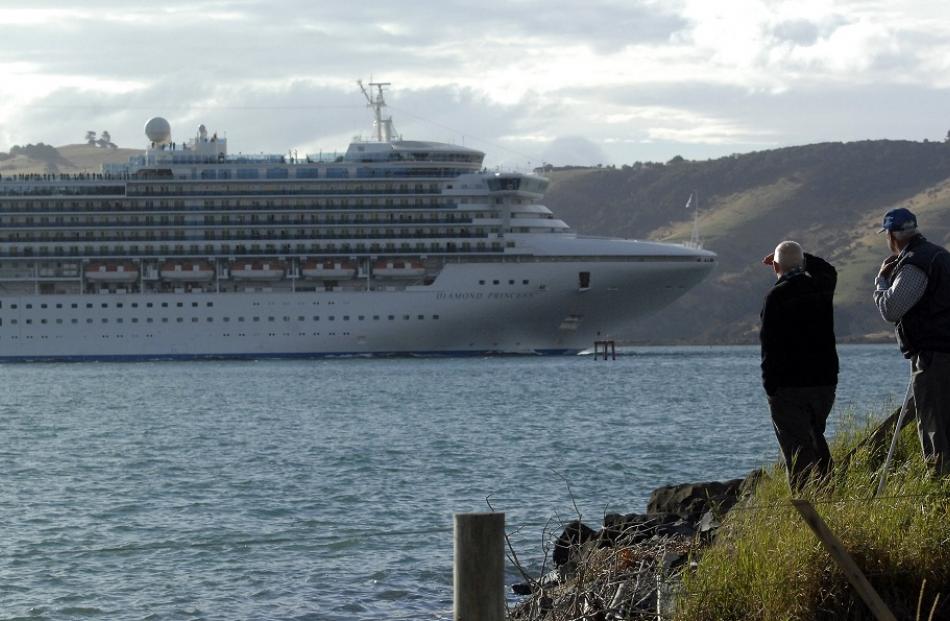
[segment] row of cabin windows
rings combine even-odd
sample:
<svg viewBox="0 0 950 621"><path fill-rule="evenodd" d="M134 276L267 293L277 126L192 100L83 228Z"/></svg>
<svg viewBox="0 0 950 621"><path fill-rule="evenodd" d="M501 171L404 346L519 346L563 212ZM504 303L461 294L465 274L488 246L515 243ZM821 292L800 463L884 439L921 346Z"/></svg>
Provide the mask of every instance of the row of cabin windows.
<svg viewBox="0 0 950 621"><path fill-rule="evenodd" d="M42 303L37 306L41 309L53 308L48 303ZM156 304L151 302L145 302L144 308L153 308ZM114 308L124 308L124 302L118 302L113 305ZM139 308L139 302L132 302L128 305L132 308ZM163 308L169 307L170 302L162 302L158 305ZM33 303L27 303L23 305L25 309L33 309ZM94 308L95 303L85 303L85 308L89 309ZM56 303L54 308L61 309L66 306L62 303ZM79 303L72 303L68 306L73 309L79 308ZM110 308L109 303L104 302L99 306L102 308ZM205 306L209 308L214 306L214 302L205 302ZM19 304L14 303L10 304L10 309L17 309ZM199 302L191 302L191 307L195 308L199 307ZM174 305L180 308L184 306L184 302L178 302ZM0 303L1 308L3 303Z"/></svg>
<svg viewBox="0 0 950 621"><path fill-rule="evenodd" d="M249 254L300 253L385 251L390 252L454 252L474 250L480 252L489 250L497 252L502 250L502 242L442 242L418 242L404 242L397 244L393 242L378 243L302 244L204 244L182 244L151 246L127 245L73 246L55 246L51 249L47 246L41 246L35 249L29 246L21 248L12 246L0 251L0 255L11 256L73 256L88 255L131 256L141 254L181 255L186 254L215 254L224 253ZM508 242L508 247L513 247L515 242Z"/></svg>
<svg viewBox="0 0 950 621"><path fill-rule="evenodd" d="M495 279L491 281L491 285L500 285L502 280ZM515 285L517 280L513 279L509 279L508 282L509 285ZM480 285L486 285L488 281L484 280L479 280L478 283ZM522 285L528 285L530 281L526 279L522 280Z"/></svg>
<svg viewBox="0 0 950 621"><path fill-rule="evenodd" d="M363 321L369 320L379 321L384 320L382 314L369 316L359 315L353 318L349 315L342 315L339 320L346 321L354 320ZM171 318L165 317L158 318L146 317L143 323L170 323L172 318L176 323L184 323L186 318L181 317ZM52 323L59 324L64 324L65 320L61 318L50 320L44 318L37 321L31 318L22 322L28 325L36 323L43 325ZM394 321L399 319L407 321L414 319L412 314L403 314L401 315L386 315L385 320ZM125 323L124 318L100 318L99 323L105 324L110 323ZM260 322L266 320L259 316L252 316L250 322ZM267 316L266 322L275 322L279 320L274 316ZM188 320L193 323L199 323L202 319L198 317L192 317ZM416 320L426 320L426 315L420 314L414 316ZM232 320L229 316L219 318L221 322L227 323ZM205 317L205 323L214 323L216 318L210 317ZM326 321L335 321L338 316L330 315L325 318ZM129 319L130 323L140 323L140 318L134 317ZM68 323L75 324L80 323L79 318L71 318ZM430 320L440 320L440 314L430 315ZM85 323L90 324L97 323L93 318L86 318ZM300 322L308 321L305 316L299 316L295 319ZM245 322L247 318L238 315L236 322ZM294 319L290 316L283 316L282 321L288 322ZM18 325L18 319L10 319L10 325ZM312 316L311 321L321 321L321 316Z"/></svg>
<svg viewBox="0 0 950 621"><path fill-rule="evenodd" d="M292 239L401 238L405 239L443 237L484 237L489 233L497 233L499 229L479 227L400 229L335 229L321 228L310 229L195 229L122 231L109 229L96 231L60 231L24 232L16 231L0 234L0 242L21 242L26 243L47 241L61 243L72 241L124 241L193 240L261 239L265 240Z"/></svg>
<svg viewBox="0 0 950 621"><path fill-rule="evenodd" d="M282 333L269 332L271 333L253 333L249 335L248 333L222 333L221 336L226 337L230 337L234 336L241 337L259 337L263 336L274 337L281 336L288 337L292 334L288 332ZM328 332L326 336L349 336L352 334L346 330L342 332ZM127 335L119 333L110 335L106 334L100 335L100 338L125 338ZM149 334L139 335L134 333L129 335L132 339L141 337L148 338L154 338L155 334ZM298 332L297 336L303 337L308 336L307 332ZM43 340L49 339L49 335L41 335L37 338ZM23 337L26 340L33 340L35 337L31 335L27 335ZM15 335L8 337L12 340L19 340L20 336ZM320 336L321 332L311 332L310 335L315 336ZM4 338L0 335L0 339ZM62 338L57 336L56 338Z"/></svg>
<svg viewBox="0 0 950 621"><path fill-rule="evenodd" d="M173 215L109 216L88 214L81 216L20 216L0 217L0 226L61 226L74 225L103 226L148 226L157 224L196 225L199 217L204 224L224 224L305 223L320 224L327 223L402 222L406 223L419 222L451 223L468 221L477 217L498 218L499 212L442 211L438 212L414 212L406 213L384 212L363 213L357 212L343 212L327 214L312 213L308 214L271 213L263 214L255 212L228 215L203 213L184 215Z"/></svg>

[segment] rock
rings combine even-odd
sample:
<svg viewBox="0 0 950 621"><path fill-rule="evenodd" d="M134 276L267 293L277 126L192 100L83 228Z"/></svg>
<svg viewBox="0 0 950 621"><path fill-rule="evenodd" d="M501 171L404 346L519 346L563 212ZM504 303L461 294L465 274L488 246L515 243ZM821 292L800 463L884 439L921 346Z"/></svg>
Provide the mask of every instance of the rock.
<svg viewBox="0 0 950 621"><path fill-rule="evenodd" d="M697 526L700 533L707 533L710 531L718 529L721 524L713 511L709 510L703 514Z"/></svg>
<svg viewBox="0 0 950 621"><path fill-rule="evenodd" d="M575 520L567 525L564 530L555 543L552 555L552 559L556 567L560 567L566 563L570 558L572 549L576 549L581 545L596 538L598 533L578 520Z"/></svg>
<svg viewBox="0 0 950 621"><path fill-rule="evenodd" d="M721 511L726 511L737 502L744 479L736 479L724 482L708 482L666 486L655 489L651 494L647 509L648 513L673 513L685 519L695 520L705 512L714 508Z"/></svg>

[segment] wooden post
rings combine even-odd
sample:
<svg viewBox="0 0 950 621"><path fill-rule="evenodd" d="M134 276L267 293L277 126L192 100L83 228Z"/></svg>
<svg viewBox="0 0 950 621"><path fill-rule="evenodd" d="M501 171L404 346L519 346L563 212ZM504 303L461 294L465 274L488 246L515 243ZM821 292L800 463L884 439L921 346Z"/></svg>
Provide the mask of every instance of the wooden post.
<svg viewBox="0 0 950 621"><path fill-rule="evenodd" d="M504 621L505 613L504 582L504 531L505 513L469 513L454 515L454 621Z"/></svg>
<svg viewBox="0 0 950 621"><path fill-rule="evenodd" d="M844 573L847 578L878 621L897 621L894 616L881 599L846 550L841 542L827 526L808 501L792 499L792 503L802 516L805 522L814 532Z"/></svg>

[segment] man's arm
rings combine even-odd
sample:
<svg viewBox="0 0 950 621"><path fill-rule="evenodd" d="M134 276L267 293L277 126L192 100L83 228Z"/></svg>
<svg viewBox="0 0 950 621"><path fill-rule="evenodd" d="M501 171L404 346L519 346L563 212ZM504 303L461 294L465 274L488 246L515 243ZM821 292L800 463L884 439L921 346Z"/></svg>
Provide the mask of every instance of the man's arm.
<svg viewBox="0 0 950 621"><path fill-rule="evenodd" d="M805 269L813 278L820 291L826 294L833 296L836 287L837 279L837 274L836 270L830 263L819 257L805 253Z"/></svg>
<svg viewBox="0 0 950 621"><path fill-rule="evenodd" d="M780 342L779 331L781 327L781 322L779 317L780 309L773 295L769 295L765 299L760 316L761 322L760 332L761 352L761 365L763 385L766 392L770 396L774 394L777 388L776 383L776 361L779 354Z"/></svg>
<svg viewBox="0 0 950 621"><path fill-rule="evenodd" d="M896 323L920 300L927 288L928 279L923 270L914 265L904 264L892 280L886 274L879 274L875 281L876 288L873 294L874 301L883 319L892 323Z"/></svg>

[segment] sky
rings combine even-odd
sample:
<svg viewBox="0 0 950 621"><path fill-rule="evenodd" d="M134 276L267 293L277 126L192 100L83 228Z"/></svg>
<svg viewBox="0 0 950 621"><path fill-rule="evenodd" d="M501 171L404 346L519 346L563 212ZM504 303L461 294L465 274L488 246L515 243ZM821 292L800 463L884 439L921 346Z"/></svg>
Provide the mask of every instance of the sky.
<svg viewBox="0 0 950 621"><path fill-rule="evenodd" d="M944 140L950 129L950 2L933 0L544 0L388 0L163 0L159 2L88 0L74 3L0 0L0 150L31 142L59 145L81 142L87 130L106 131L122 147L145 147L144 123L154 115L169 119L175 141L191 138L200 123L228 138L231 153L342 152L355 135L370 136L372 118L356 80L390 82L386 96L396 129L405 138L462 144L485 151L487 165L518 169L543 165L619 165L681 157L701 159L816 142L874 139Z"/></svg>

